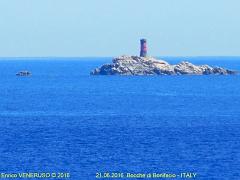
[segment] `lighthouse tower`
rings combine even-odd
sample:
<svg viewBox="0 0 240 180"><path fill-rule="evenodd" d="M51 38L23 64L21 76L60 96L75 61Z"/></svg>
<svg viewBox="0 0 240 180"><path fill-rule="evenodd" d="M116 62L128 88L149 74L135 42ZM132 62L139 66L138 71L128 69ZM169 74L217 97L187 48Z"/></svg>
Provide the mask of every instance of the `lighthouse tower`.
<svg viewBox="0 0 240 180"><path fill-rule="evenodd" d="M146 57L147 55L147 40L145 39L141 39L140 42L141 45L140 50L140 57Z"/></svg>

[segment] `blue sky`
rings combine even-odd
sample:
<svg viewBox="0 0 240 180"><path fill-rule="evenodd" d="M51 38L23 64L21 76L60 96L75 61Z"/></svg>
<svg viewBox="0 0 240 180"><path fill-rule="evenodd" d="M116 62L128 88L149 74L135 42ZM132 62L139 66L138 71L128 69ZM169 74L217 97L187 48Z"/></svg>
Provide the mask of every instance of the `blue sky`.
<svg viewBox="0 0 240 180"><path fill-rule="evenodd" d="M240 0L134 0L0 0L0 56L4 57L9 56L15 57L38 56L115 56L125 54L135 55L139 53L139 39L143 37L148 39L149 53L154 56L209 56L213 55L222 56L236 56L240 55L240 13L239 9L240 5Z"/></svg>

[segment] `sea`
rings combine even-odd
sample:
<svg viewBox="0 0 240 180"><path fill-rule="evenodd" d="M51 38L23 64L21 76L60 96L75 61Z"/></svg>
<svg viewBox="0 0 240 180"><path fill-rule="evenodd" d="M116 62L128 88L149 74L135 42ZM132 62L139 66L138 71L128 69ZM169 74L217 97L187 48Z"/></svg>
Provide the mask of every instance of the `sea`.
<svg viewBox="0 0 240 180"><path fill-rule="evenodd" d="M0 179L23 179L21 174L28 173L28 179L58 179L81 180L110 179L145 179L139 175L148 175L150 179L181 179L240 180L240 75L225 76L213 75L196 76L192 75L176 76L91 76L90 71L103 64L111 62L112 57L72 58L44 57L46 58L0 58ZM223 67L240 71L240 57L159 57L173 64L185 60L197 64L206 64ZM32 77L20 77L15 74L23 69L32 72ZM173 178L163 178L167 175ZM153 178L154 174L159 177ZM30 175L36 173L34 177Z"/></svg>

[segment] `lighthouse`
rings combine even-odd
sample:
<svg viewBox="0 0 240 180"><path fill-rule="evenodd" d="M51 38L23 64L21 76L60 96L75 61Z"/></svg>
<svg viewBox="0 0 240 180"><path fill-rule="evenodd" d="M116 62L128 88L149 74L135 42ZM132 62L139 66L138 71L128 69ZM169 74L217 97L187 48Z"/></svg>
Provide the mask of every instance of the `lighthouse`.
<svg viewBox="0 0 240 180"><path fill-rule="evenodd" d="M140 50L140 57L146 57L147 55L147 40L145 39L141 39L140 42L140 47L141 45Z"/></svg>

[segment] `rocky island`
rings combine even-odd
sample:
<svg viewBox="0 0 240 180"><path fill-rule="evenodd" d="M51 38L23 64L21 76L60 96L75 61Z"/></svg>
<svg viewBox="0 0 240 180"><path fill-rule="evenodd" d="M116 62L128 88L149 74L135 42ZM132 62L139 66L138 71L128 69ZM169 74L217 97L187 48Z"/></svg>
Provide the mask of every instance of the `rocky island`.
<svg viewBox="0 0 240 180"><path fill-rule="evenodd" d="M195 65L191 63L183 60L180 64L172 65L167 62L163 60L158 60L152 57L147 57L147 42L145 38L140 40L141 43L140 56L121 56L113 59L111 64L105 64L98 68L94 69L91 73L91 75L230 75L237 74L237 71L230 70L220 67L212 67L208 65Z"/></svg>
<svg viewBox="0 0 240 180"><path fill-rule="evenodd" d="M167 62L163 60L158 60L152 57L127 56L122 56L115 58L112 60L112 64L105 64L98 68L94 69L91 73L91 75L212 75L210 74L217 75L230 75L237 74L237 72L232 70L225 69L220 67L212 67L208 65L200 65L198 66L186 61L182 61L181 63L174 65L172 65Z"/></svg>

